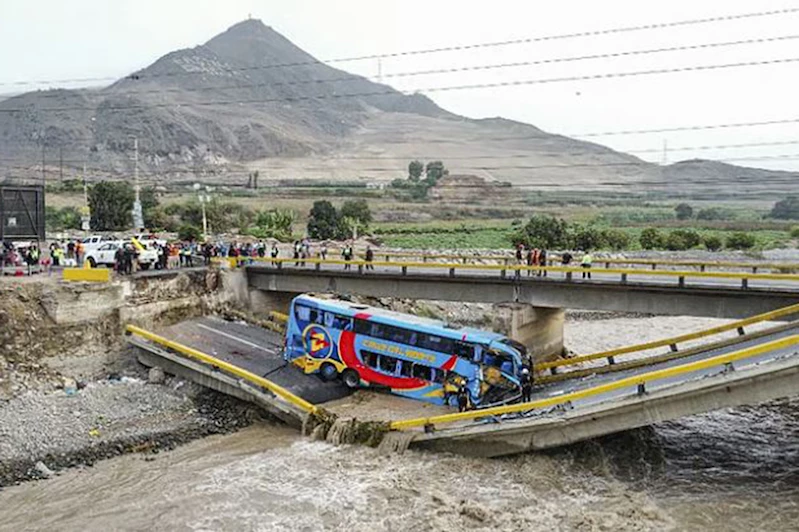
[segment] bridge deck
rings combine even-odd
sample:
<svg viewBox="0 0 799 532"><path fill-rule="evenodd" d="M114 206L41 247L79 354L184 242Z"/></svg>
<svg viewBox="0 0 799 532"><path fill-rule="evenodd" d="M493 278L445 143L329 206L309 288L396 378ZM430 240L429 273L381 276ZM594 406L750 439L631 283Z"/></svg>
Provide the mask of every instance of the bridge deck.
<svg viewBox="0 0 799 532"><path fill-rule="evenodd" d="M179 323L165 330L163 334L176 342L189 346L273 381L315 404L330 403L326 406L337 412L362 419L380 420L399 419L422 415L431 416L454 410L406 399L363 391L355 397L349 397L350 391L339 382L323 382L318 377L305 375L298 369L285 363L280 355L282 337L277 333L241 322L233 322L214 317L204 317ZM592 375L584 378L565 380L537 388L533 394L534 401L592 388L628 377L667 368L671 368L729 353L795 334L799 326L799 320L781 327L776 332L756 338L742 336L737 343L705 351L686 357L616 372ZM574 409L590 406L629 394L630 390L619 389L572 403ZM670 386L719 372L719 368L710 368L699 374L681 375L658 381L657 387ZM747 359L746 365L762 363L790 354L788 349L768 353ZM554 415L551 410L536 415Z"/></svg>
<svg viewBox="0 0 799 532"><path fill-rule="evenodd" d="M293 393L314 404L319 404L349 396L350 390L338 382L324 382L316 376L306 375L295 367L286 364L280 352L283 340L281 335L263 328L252 326L242 322L233 322L214 317L204 317L182 322L165 329L162 334L174 341L195 349L263 377L287 389Z"/></svg>

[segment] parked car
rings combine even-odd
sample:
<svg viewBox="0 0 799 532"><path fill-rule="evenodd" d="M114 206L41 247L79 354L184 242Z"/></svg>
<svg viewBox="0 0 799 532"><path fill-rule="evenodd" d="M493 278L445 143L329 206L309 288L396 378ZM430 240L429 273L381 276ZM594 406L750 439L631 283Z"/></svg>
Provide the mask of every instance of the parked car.
<svg viewBox="0 0 799 532"><path fill-rule="evenodd" d="M85 259L92 267L103 266L112 266L115 264L116 252L122 246L131 242L119 240L115 241L100 243L95 247L87 249ZM157 262L158 258L157 251L148 247L144 247L141 249L137 249L137 261L140 269L147 270Z"/></svg>

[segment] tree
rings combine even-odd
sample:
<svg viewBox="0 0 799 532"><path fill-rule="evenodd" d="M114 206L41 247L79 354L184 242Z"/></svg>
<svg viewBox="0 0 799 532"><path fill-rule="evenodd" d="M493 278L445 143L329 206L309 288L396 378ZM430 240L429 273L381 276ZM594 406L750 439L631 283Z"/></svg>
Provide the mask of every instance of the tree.
<svg viewBox="0 0 799 532"><path fill-rule="evenodd" d="M749 233L743 232L735 232L727 237L726 245L728 248L740 250L750 249L755 246L756 242L755 236Z"/></svg>
<svg viewBox="0 0 799 532"><path fill-rule="evenodd" d="M618 251L628 249L630 244L630 237L626 232L616 229L609 229L604 232L604 239L610 249Z"/></svg>
<svg viewBox="0 0 799 532"><path fill-rule="evenodd" d="M132 186L125 182L114 182L102 181L93 186L89 193L89 204L91 211L91 227L100 231L116 231L128 229L133 222L131 213L135 196Z"/></svg>
<svg viewBox="0 0 799 532"><path fill-rule="evenodd" d="M159 199L155 190L153 187L144 187L140 193L140 197L145 227L152 229L156 226L155 217L160 215L155 212L159 205ZM163 221L162 217L159 221Z"/></svg>
<svg viewBox="0 0 799 532"><path fill-rule="evenodd" d="M704 238L704 244L707 250L715 252L720 250L722 248L723 244L722 240L719 236L715 235L709 235Z"/></svg>
<svg viewBox="0 0 799 532"><path fill-rule="evenodd" d="M799 196L788 196L788 197L778 202L777 201L768 217L779 219L799 219Z"/></svg>
<svg viewBox="0 0 799 532"><path fill-rule="evenodd" d="M675 208L675 212L678 220L686 220L692 218L693 214L693 208L686 203L679 203Z"/></svg>
<svg viewBox="0 0 799 532"><path fill-rule="evenodd" d="M185 224L179 227L178 234L178 238L183 241L196 241L200 240L201 236L201 230L199 227L189 224Z"/></svg>
<svg viewBox="0 0 799 532"><path fill-rule="evenodd" d="M716 207L712 207L708 208L699 210L696 216L697 220L724 220L732 217L730 211Z"/></svg>
<svg viewBox="0 0 799 532"><path fill-rule="evenodd" d="M587 226L579 226L574 228L571 239L573 248L586 251L603 248L608 244L605 232L595 227Z"/></svg>
<svg viewBox="0 0 799 532"><path fill-rule="evenodd" d="M427 164L426 169L426 175L428 180L434 184L443 177L449 173L448 170L446 170L442 161L432 161Z"/></svg>
<svg viewBox="0 0 799 532"><path fill-rule="evenodd" d="M528 222L515 233L512 238L515 246L521 243L529 247L549 249L564 248L568 246L568 226L567 222L561 219L546 215L535 215L530 218Z"/></svg>
<svg viewBox="0 0 799 532"><path fill-rule="evenodd" d="M271 210L258 212L255 219L256 228L249 233L259 238L275 238L282 241L287 241L291 239L292 233L292 227L296 219L296 215L294 211L289 209L273 209Z"/></svg>
<svg viewBox="0 0 799 532"><path fill-rule="evenodd" d="M336 237L339 232L339 216L334 206L328 200L322 200L314 202L310 212L307 227L308 234L311 238L322 239L331 239Z"/></svg>
<svg viewBox="0 0 799 532"><path fill-rule="evenodd" d="M340 218L348 217L356 220L365 227L368 227L372 220L372 215L367 201L363 199L356 200L349 200L344 202L339 211Z"/></svg>
<svg viewBox="0 0 799 532"><path fill-rule="evenodd" d="M666 239L665 244L666 249L673 251L678 251L690 249L697 246L701 243L701 238L698 233L692 230L675 230L670 233Z"/></svg>
<svg viewBox="0 0 799 532"><path fill-rule="evenodd" d="M80 229L82 220L80 213L76 207L65 207L60 209L50 206L46 206L45 211L45 220L47 231L54 231L70 229Z"/></svg>
<svg viewBox="0 0 799 532"><path fill-rule="evenodd" d="M411 181L418 182L424 172L424 163L418 160L415 160L411 162L410 161L408 169L409 178Z"/></svg>
<svg viewBox="0 0 799 532"><path fill-rule="evenodd" d="M641 233L639 237L639 242L642 248L647 250L664 248L665 240L661 232L655 228L645 228Z"/></svg>

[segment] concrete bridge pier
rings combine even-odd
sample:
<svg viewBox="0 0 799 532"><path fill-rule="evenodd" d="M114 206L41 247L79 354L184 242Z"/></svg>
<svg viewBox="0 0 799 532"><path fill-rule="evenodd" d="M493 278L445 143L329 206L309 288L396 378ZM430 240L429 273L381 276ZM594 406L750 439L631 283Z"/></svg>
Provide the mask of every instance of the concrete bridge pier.
<svg viewBox="0 0 799 532"><path fill-rule="evenodd" d="M526 346L536 361L545 361L561 356L564 348L563 334L565 317L565 310L560 308L538 307L524 303L507 302L495 304L492 322L492 328L496 331L506 335Z"/></svg>

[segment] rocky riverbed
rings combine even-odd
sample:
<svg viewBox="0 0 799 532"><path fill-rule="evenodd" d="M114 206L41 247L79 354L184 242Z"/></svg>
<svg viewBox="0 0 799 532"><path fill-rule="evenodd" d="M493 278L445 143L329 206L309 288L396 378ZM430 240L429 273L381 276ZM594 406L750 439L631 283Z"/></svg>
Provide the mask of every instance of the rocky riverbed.
<svg viewBox="0 0 799 532"><path fill-rule="evenodd" d="M68 467L90 465L101 459L131 452L151 454L207 435L230 432L249 425L260 413L243 402L208 391L178 379L167 379L161 384L153 384L140 376L114 375L109 379L94 381L75 388L69 387L51 392L31 391L0 403L0 486L48 476Z"/></svg>

